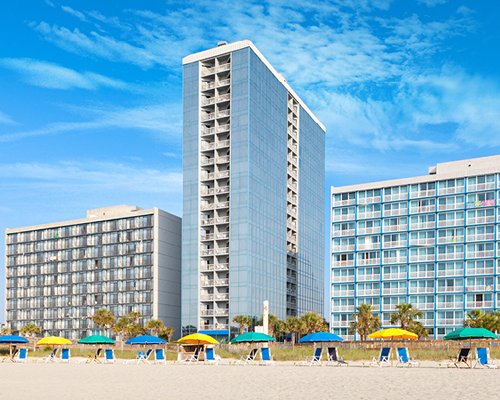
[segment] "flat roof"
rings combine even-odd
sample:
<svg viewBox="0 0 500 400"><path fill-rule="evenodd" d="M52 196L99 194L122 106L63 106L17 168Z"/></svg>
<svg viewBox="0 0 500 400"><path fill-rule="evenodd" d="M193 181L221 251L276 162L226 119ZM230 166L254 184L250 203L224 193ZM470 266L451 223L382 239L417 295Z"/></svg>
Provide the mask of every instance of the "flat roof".
<svg viewBox="0 0 500 400"><path fill-rule="evenodd" d="M295 98L301 106L320 127L326 133L326 128L312 112L291 87L283 75L277 72L277 71L250 40L243 40L241 41L219 45L219 46L186 56L182 61L183 65L204 60L210 58L216 57L245 48L250 48L268 68L273 74L286 88Z"/></svg>
<svg viewBox="0 0 500 400"><path fill-rule="evenodd" d="M9 234L25 232L44 229L57 228L73 225L107 221L122 218L128 218L147 215L154 214L156 208L149 209L145 210L136 206L113 206L115 207L110 207L91 210L87 210L87 217L83 218L37 225L15 228L5 228L5 234ZM164 211L160 210L158 211L162 212Z"/></svg>
<svg viewBox="0 0 500 400"><path fill-rule="evenodd" d="M441 163L429 168L429 174L427 175L367 183L335 187L331 186L331 194L334 194L357 191L384 188L404 185L438 181L443 180L469 177L470 176L483 175L496 173L500 173L500 155L491 156Z"/></svg>

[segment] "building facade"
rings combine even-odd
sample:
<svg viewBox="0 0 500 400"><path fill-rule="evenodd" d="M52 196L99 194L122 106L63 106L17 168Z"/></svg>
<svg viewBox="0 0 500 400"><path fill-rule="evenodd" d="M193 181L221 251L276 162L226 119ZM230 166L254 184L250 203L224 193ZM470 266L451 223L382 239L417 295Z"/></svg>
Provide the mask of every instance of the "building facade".
<svg viewBox="0 0 500 400"><path fill-rule="evenodd" d="M155 208L146 210L130 206L118 206L87 211L85 219L5 230L5 309L6 325L15 333L28 323L34 323L41 327L43 336L52 335L75 339L95 333L101 328L95 327L90 318L98 308L110 309L118 318L132 311L139 311L142 315L141 323L154 319L162 319L166 325L176 328L176 335L180 335L180 269L181 247L181 218Z"/></svg>
<svg viewBox="0 0 500 400"><path fill-rule="evenodd" d="M215 48L191 55L184 59L184 124L183 147L184 195L183 217L182 325L186 329L210 330L224 334L229 331L234 315L261 316L263 300L270 300L270 312L281 318L309 311L323 312L323 272L324 142L325 130L319 121L251 42L243 41L230 44L223 43Z"/></svg>
<svg viewBox="0 0 500 400"><path fill-rule="evenodd" d="M429 169L429 175L412 178L333 188L331 190L331 311L332 331L350 338L349 325L356 307L363 303L371 304L381 319L383 327L390 327L390 315L401 302L410 303L425 314L420 321L430 332L430 337L438 338L463 325L466 313L472 309L495 310L500 306L500 198L500 156L494 156L439 164Z"/></svg>

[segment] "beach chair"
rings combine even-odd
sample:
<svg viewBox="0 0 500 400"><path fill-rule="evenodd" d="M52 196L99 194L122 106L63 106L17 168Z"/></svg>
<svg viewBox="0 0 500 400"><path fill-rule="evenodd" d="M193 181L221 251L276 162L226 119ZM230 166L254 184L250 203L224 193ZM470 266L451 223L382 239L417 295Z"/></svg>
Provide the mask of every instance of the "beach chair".
<svg viewBox="0 0 500 400"><path fill-rule="evenodd" d="M166 361L164 349L160 348L159 349L155 349L155 358L154 363L157 364L166 364Z"/></svg>
<svg viewBox="0 0 500 400"><path fill-rule="evenodd" d="M476 363L473 367L496 369L497 367L498 366L493 363L492 362L490 356L489 348L476 348Z"/></svg>
<svg viewBox="0 0 500 400"><path fill-rule="evenodd" d="M304 365L311 366L321 366L321 362L322 352L323 351L322 347L317 347L314 352L313 356L310 356L306 357L306 361Z"/></svg>
<svg viewBox="0 0 500 400"><path fill-rule="evenodd" d="M454 367L459 368L463 367L467 368L471 368L472 366L468 360L471 348L461 348L456 358L455 357L451 357L449 362L447 366L450 367Z"/></svg>
<svg viewBox="0 0 500 400"><path fill-rule="evenodd" d="M115 363L115 359L114 350L112 349L106 349L105 352L105 358L104 362L107 363Z"/></svg>
<svg viewBox="0 0 500 400"><path fill-rule="evenodd" d="M27 361L28 349L24 348L21 348L17 354L17 357L14 357L13 361L19 363L26 363Z"/></svg>
<svg viewBox="0 0 500 400"><path fill-rule="evenodd" d="M385 347L380 350L380 352L378 358L373 357L371 361L362 365L367 366L379 366L377 367L391 366L390 359L391 352L391 348L389 347Z"/></svg>
<svg viewBox="0 0 500 400"><path fill-rule="evenodd" d="M269 347L262 347L260 350L261 360L260 365L270 365L273 363Z"/></svg>
<svg viewBox="0 0 500 400"><path fill-rule="evenodd" d="M214 348L210 347L207 347L205 350L205 363L210 364L217 364L220 359L218 356L216 356Z"/></svg>
<svg viewBox="0 0 500 400"><path fill-rule="evenodd" d="M70 357L70 349L66 348L62 348L61 353L60 362L69 363Z"/></svg>
<svg viewBox="0 0 500 400"><path fill-rule="evenodd" d="M410 358L409 353L407 348L397 348L398 361L397 362L396 367L400 366L405 367L403 366L411 367L415 366L417 367L419 366L419 362L414 360Z"/></svg>
<svg viewBox="0 0 500 400"><path fill-rule="evenodd" d="M50 354L44 359L44 362L47 363L56 361L56 357L58 349L56 348L54 348Z"/></svg>
<svg viewBox="0 0 500 400"><path fill-rule="evenodd" d="M189 363L187 364L197 363L199 362L200 348L201 347L196 347L196 348L193 354L189 357L184 360L184 362Z"/></svg>
<svg viewBox="0 0 500 400"><path fill-rule="evenodd" d="M348 366L348 364L343 358L339 357L338 353L338 349L335 347L329 347L328 350L328 358L327 365L340 366Z"/></svg>
<svg viewBox="0 0 500 400"><path fill-rule="evenodd" d="M246 357L242 357L240 360L243 365L245 365L253 363L255 361L258 351L258 349L257 348L253 348Z"/></svg>

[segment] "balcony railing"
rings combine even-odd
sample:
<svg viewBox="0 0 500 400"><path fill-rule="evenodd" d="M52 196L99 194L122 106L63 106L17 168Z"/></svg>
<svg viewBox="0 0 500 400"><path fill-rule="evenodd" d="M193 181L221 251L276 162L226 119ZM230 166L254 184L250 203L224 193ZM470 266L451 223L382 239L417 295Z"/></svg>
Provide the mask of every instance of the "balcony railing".
<svg viewBox="0 0 500 400"><path fill-rule="evenodd" d="M219 164L229 163L230 161L230 156L221 156L216 158L216 163Z"/></svg>
<svg viewBox="0 0 500 400"><path fill-rule="evenodd" d="M407 262L407 258L406 256L403 256L399 257L383 257L383 261L381 262L384 264L401 263L405 263Z"/></svg>
<svg viewBox="0 0 500 400"><path fill-rule="evenodd" d="M486 182L488 183L473 184L469 184L467 187L468 191L478 191L490 189L494 189L495 187L495 182Z"/></svg>
<svg viewBox="0 0 500 400"><path fill-rule="evenodd" d="M483 308L492 308L494 303L492 302L494 301L467 301L466 304L466 308L474 309Z"/></svg>
<svg viewBox="0 0 500 400"><path fill-rule="evenodd" d="M488 275L493 274L495 269L492 267L490 268L467 268L467 275Z"/></svg>
<svg viewBox="0 0 500 400"><path fill-rule="evenodd" d="M353 282L354 280L354 275L340 276L336 276L334 275L332 279L332 282L336 283L345 282Z"/></svg>
<svg viewBox="0 0 500 400"><path fill-rule="evenodd" d="M217 67L217 72L221 72L226 71L230 69L230 65L232 65L228 62L229 63L219 64Z"/></svg>
<svg viewBox="0 0 500 400"><path fill-rule="evenodd" d="M368 250L379 249L380 247L380 243L366 243L362 244L358 244L357 246L357 250Z"/></svg>
<svg viewBox="0 0 500 400"><path fill-rule="evenodd" d="M495 237L494 233L488 233L484 234L479 234L471 235L467 235L467 241L473 242L480 241L484 241L493 240L496 238Z"/></svg>
<svg viewBox="0 0 500 400"><path fill-rule="evenodd" d="M404 247L408 246L407 245L407 241L393 241L389 242L383 242L383 247L386 248Z"/></svg>
<svg viewBox="0 0 500 400"><path fill-rule="evenodd" d="M495 220L494 216L488 216L484 217L476 217L468 218L467 220L468 224L481 224L494 223L495 221Z"/></svg>
<svg viewBox="0 0 500 400"><path fill-rule="evenodd" d="M346 297L353 296L354 294L354 290L335 290L331 292L334 297Z"/></svg>
<svg viewBox="0 0 500 400"><path fill-rule="evenodd" d="M428 190L423 190L412 192L410 192L410 198L415 198L426 197L435 196L436 194L436 190L434 189L430 189Z"/></svg>
<svg viewBox="0 0 500 400"><path fill-rule="evenodd" d="M340 252L349 251L353 251L355 247L354 245L345 245L343 246L341 245L337 246L333 246L333 252Z"/></svg>
<svg viewBox="0 0 500 400"><path fill-rule="evenodd" d="M437 275L438 277L445 276L463 276L464 274L464 270L462 269L452 269L448 270L446 269L444 270L437 270Z"/></svg>
<svg viewBox="0 0 500 400"><path fill-rule="evenodd" d="M381 196L374 196L370 197L366 197L361 199L359 199L358 204L362 205L365 204L369 204L381 202Z"/></svg>
<svg viewBox="0 0 500 400"><path fill-rule="evenodd" d="M494 257L494 250L488 250L486 251L467 251L467 257L472 258L483 258Z"/></svg>
<svg viewBox="0 0 500 400"><path fill-rule="evenodd" d="M492 291L493 289L493 284L489 285L479 284L475 285L467 285L466 287L466 291L469 292L475 292Z"/></svg>
<svg viewBox="0 0 500 400"><path fill-rule="evenodd" d="M222 110L217 112L216 114L217 118L222 118L229 117L230 115L230 111L229 109L227 110Z"/></svg>
<svg viewBox="0 0 500 400"><path fill-rule="evenodd" d="M408 214L408 209L404 208L405 209L400 209L384 210L384 217L391 216L405 215Z"/></svg>
<svg viewBox="0 0 500 400"><path fill-rule="evenodd" d="M418 294L423 293L421 294L428 293L434 293L434 287L425 287L427 286L419 287L414 287L410 286L409 291L410 294Z"/></svg>
<svg viewBox="0 0 500 400"><path fill-rule="evenodd" d="M438 220L438 227L459 226L465 225L464 224L464 219L448 219L446 220Z"/></svg>
<svg viewBox="0 0 500 400"><path fill-rule="evenodd" d="M433 254L422 254L418 255L410 255L409 260L411 262L434 261L433 260L435 259L435 255Z"/></svg>
<svg viewBox="0 0 500 400"><path fill-rule="evenodd" d="M434 245L435 241L435 239L433 238L421 238L417 239L410 239L410 246L430 246Z"/></svg>
<svg viewBox="0 0 500 400"><path fill-rule="evenodd" d="M425 278L434 277L435 272L433 271L421 271L411 272L410 270L409 274L409 278L411 279L420 278Z"/></svg>
<svg viewBox="0 0 500 400"><path fill-rule="evenodd" d="M434 222L436 221L432 221L430 222L426 222L412 223L411 225L411 229L414 230L422 229L435 228L436 223Z"/></svg>
<svg viewBox="0 0 500 400"><path fill-rule="evenodd" d="M214 295L214 299L217 301L225 300L229 300L229 293L219 293Z"/></svg>
<svg viewBox="0 0 500 400"><path fill-rule="evenodd" d="M340 221L353 220L355 219L355 215L353 214L342 214L340 215L333 215L333 221L335 222Z"/></svg>
<svg viewBox="0 0 500 400"><path fill-rule="evenodd" d="M446 243L462 243L464 240L464 236L447 236L443 237L438 237L438 242L439 244Z"/></svg>
<svg viewBox="0 0 500 400"><path fill-rule="evenodd" d="M375 265L380 264L380 258L372 258L368 259L358 259L357 265Z"/></svg>
<svg viewBox="0 0 500 400"><path fill-rule="evenodd" d="M383 288L382 291L383 294L406 294L407 290L406 287L399 287L397 288Z"/></svg>
<svg viewBox="0 0 500 400"><path fill-rule="evenodd" d="M333 206L342 206L351 205L355 204L356 200L354 199L347 199L345 200L333 201Z"/></svg>
<svg viewBox="0 0 500 400"><path fill-rule="evenodd" d="M407 278L407 274L405 273L390 273L388 274L382 274L383 279L395 280L396 279L405 279Z"/></svg>
<svg viewBox="0 0 500 400"><path fill-rule="evenodd" d="M215 192L216 194L220 194L229 193L230 187L228 186L224 186L216 188L215 187Z"/></svg>
<svg viewBox="0 0 500 400"><path fill-rule="evenodd" d="M408 193L400 193L396 194L384 195L384 202L391 201L401 200L405 200L408 199Z"/></svg>
<svg viewBox="0 0 500 400"><path fill-rule="evenodd" d="M360 235L376 233L380 233L381 228L379 226L375 227L359 228L357 233ZM355 234L354 233L354 231L352 231L353 232L351 235Z"/></svg>
<svg viewBox="0 0 500 400"><path fill-rule="evenodd" d="M398 225L388 225L384 226L383 231L384 232L392 232L401 231L405 231L408 229L408 225L406 224L400 224Z"/></svg>
<svg viewBox="0 0 500 400"><path fill-rule="evenodd" d="M354 305L342 305L340 306L332 305L332 311L335 312L354 312Z"/></svg>
<svg viewBox="0 0 500 400"><path fill-rule="evenodd" d="M202 90L209 90L215 88L215 82L202 82Z"/></svg>
<svg viewBox="0 0 500 400"><path fill-rule="evenodd" d="M461 202L457 203L440 205L438 205L438 211L442 211L451 210L461 209L465 208L465 203Z"/></svg>
<svg viewBox="0 0 500 400"><path fill-rule="evenodd" d="M200 300L203 301L213 301L214 299L214 295L212 294L201 294L200 296Z"/></svg>
<svg viewBox="0 0 500 400"><path fill-rule="evenodd" d="M381 212L379 211L374 211L376 212L372 212L358 213L357 216L358 219L371 219L380 218L381 214Z"/></svg>
<svg viewBox="0 0 500 400"><path fill-rule="evenodd" d="M411 207L411 212L412 214L416 213L420 213L435 212L436 206L434 205L430 205L432 206L427 206Z"/></svg>
<svg viewBox="0 0 500 400"><path fill-rule="evenodd" d="M462 292L464 291L464 287L462 286L439 286L436 288L436 292Z"/></svg>
<svg viewBox="0 0 500 400"><path fill-rule="evenodd" d="M462 302L437 302L436 304L436 308L439 309L460 309L464 307L464 303Z"/></svg>
<svg viewBox="0 0 500 400"><path fill-rule="evenodd" d="M420 310L427 310L434 309L434 303L416 303L414 307Z"/></svg>
<svg viewBox="0 0 500 400"><path fill-rule="evenodd" d="M219 133L231 130L230 129L230 124L224 124L217 126L216 131L218 133Z"/></svg>
<svg viewBox="0 0 500 400"><path fill-rule="evenodd" d="M217 86L221 87L224 86L230 85L230 79L222 79L224 80L220 80L217 82Z"/></svg>
<svg viewBox="0 0 500 400"><path fill-rule="evenodd" d="M379 296L380 294L380 289L358 289L357 292L357 296Z"/></svg>
<svg viewBox="0 0 500 400"><path fill-rule="evenodd" d="M464 186L455 186L457 187L439 188L439 194L441 195L446 194L463 193L464 191Z"/></svg>
<svg viewBox="0 0 500 400"><path fill-rule="evenodd" d="M454 253L438 253L437 258L437 260L450 260L461 259L464 257L464 253L462 252L456 252Z"/></svg>
<svg viewBox="0 0 500 400"><path fill-rule="evenodd" d="M215 160L214 158L210 158L206 159L202 159L200 162L201 165L210 165L214 164Z"/></svg>
<svg viewBox="0 0 500 400"><path fill-rule="evenodd" d="M357 278L358 281L379 281L380 279L380 274L365 274L363 275L358 275ZM359 295L359 290L358 293ZM377 290L378 292L378 289Z"/></svg>

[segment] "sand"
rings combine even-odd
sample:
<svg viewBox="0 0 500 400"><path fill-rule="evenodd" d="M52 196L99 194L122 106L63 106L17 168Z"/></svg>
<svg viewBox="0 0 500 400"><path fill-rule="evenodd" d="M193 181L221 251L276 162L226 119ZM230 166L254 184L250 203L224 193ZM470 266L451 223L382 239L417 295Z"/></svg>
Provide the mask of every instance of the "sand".
<svg viewBox="0 0 500 400"><path fill-rule="evenodd" d="M427 362L418 368L368 367L353 365L346 367L315 367L295 366L288 363L276 363L271 366L204 365L125 365L120 361L113 365L79 364L73 361L69 364L43 364L39 363L15 364L6 363L0 364L0 399L121 399L236 399L389 399L498 399L500 391L500 370L437 368L437 363Z"/></svg>

